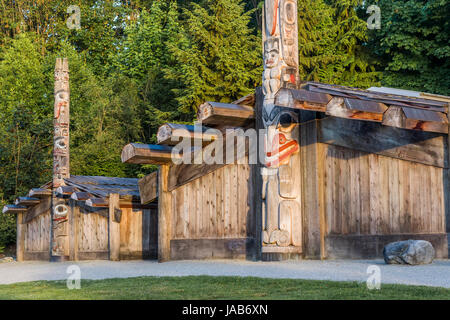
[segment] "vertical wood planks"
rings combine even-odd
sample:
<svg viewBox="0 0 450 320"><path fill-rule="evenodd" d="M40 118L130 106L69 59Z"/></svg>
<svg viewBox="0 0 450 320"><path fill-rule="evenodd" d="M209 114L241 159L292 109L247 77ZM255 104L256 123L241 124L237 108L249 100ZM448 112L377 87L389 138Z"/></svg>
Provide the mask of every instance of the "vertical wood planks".
<svg viewBox="0 0 450 320"><path fill-rule="evenodd" d="M445 233L445 197L444 169L436 167L378 155L327 145L320 153L324 158L324 196L326 203L326 215L329 225L327 234L380 235L422 233Z"/></svg>
<svg viewBox="0 0 450 320"><path fill-rule="evenodd" d="M119 202L119 194L110 194L109 203L109 240L110 260L115 261L119 261L120 257L120 223L114 221L114 213L116 209L120 209Z"/></svg>
<svg viewBox="0 0 450 320"><path fill-rule="evenodd" d="M16 254L16 258L18 262L20 262L24 261L25 244L25 240L26 226L23 222L24 217L24 213L18 213L16 219L17 235Z"/></svg>
<svg viewBox="0 0 450 320"><path fill-rule="evenodd" d="M77 261L78 259L78 244L79 236L78 238L79 217L80 211L79 207L72 203L70 208L69 223L69 259L72 261Z"/></svg>
<svg viewBox="0 0 450 320"><path fill-rule="evenodd" d="M170 241L172 237L172 195L168 188L168 182L169 166L167 165L160 166L159 179L159 191L158 214L158 233L159 237L158 242L158 261L161 262L170 261Z"/></svg>

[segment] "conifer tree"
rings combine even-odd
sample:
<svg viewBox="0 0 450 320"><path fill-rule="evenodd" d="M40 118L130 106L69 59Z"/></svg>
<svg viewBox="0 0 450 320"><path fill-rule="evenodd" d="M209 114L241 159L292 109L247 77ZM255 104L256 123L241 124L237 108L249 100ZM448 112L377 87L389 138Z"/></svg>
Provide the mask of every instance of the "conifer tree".
<svg viewBox="0 0 450 320"><path fill-rule="evenodd" d="M192 117L198 105L206 101L230 102L252 92L260 82L262 71L261 45L260 41L249 27L252 11L245 12L243 0L205 0L202 5L192 3L190 10L182 10L185 17L184 27L176 43L169 44L170 50L178 64L177 67L166 69L166 76L179 82L184 86L180 89L175 90L181 111Z"/></svg>

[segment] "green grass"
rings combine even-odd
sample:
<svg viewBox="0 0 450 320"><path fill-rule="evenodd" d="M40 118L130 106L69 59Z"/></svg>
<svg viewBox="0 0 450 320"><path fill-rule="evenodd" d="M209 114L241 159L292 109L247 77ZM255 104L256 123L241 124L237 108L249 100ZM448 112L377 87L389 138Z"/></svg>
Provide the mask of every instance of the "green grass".
<svg viewBox="0 0 450 320"><path fill-rule="evenodd" d="M49 299L53 300L62 299L80 300L91 299L159 299L163 300L188 299L204 299L211 300L222 299L249 300L256 299L293 300L310 299L430 299L443 299L450 300L450 289L399 285L382 285L381 290L368 290L365 283L277 279L271 279L232 277L213 277L201 276L199 277L143 277L124 279L94 280L82 280L80 290L68 290L65 281L44 281L23 283L8 285L0 285L0 299Z"/></svg>

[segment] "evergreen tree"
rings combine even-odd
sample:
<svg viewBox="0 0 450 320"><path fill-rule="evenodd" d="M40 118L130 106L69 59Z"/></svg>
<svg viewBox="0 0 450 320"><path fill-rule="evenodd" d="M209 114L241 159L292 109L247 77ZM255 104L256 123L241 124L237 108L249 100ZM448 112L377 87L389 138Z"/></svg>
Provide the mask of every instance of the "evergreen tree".
<svg viewBox="0 0 450 320"><path fill-rule="evenodd" d="M186 120L191 119L198 105L206 101L230 102L252 92L261 81L262 74L261 47L260 41L249 27L252 11L244 12L245 4L240 0L206 0L203 6L193 3L190 10L183 10L185 17L184 28L180 30L180 35L176 43L169 44L169 48L178 64L175 68L168 68L165 73L168 78L178 81L184 86L180 89L175 90L181 111L187 115Z"/></svg>
<svg viewBox="0 0 450 320"><path fill-rule="evenodd" d="M380 74L375 71L374 62L370 60L365 43L367 36L367 22L357 17L358 0L331 1L321 0L304 0L298 2L299 19L299 51L300 75L303 80L324 82L325 83L345 85L364 88L377 84Z"/></svg>
<svg viewBox="0 0 450 320"><path fill-rule="evenodd" d="M434 93L446 95L450 95L450 2L443 0L412 0L408 1L396 0L379 0L377 5L381 7L382 20L381 29L372 31L371 35L370 44L377 60L381 62L384 71L383 84L387 86Z"/></svg>

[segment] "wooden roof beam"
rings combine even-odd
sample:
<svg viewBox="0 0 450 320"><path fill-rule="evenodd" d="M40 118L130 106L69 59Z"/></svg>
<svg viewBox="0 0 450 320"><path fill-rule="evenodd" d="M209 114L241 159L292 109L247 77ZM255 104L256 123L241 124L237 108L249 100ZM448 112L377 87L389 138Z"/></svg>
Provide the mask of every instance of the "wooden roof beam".
<svg viewBox="0 0 450 320"><path fill-rule="evenodd" d="M382 103L373 101L346 98L338 97L334 97L328 104L326 114L332 116L343 118L361 120L377 122L383 122L383 116L386 111L388 107Z"/></svg>
<svg viewBox="0 0 450 320"><path fill-rule="evenodd" d="M191 139L191 145L206 145L219 138L222 134L219 130L201 126L197 125L186 125L170 123L166 123L160 127L157 134L157 138L158 144L167 145L171 145L173 146L178 144L184 139Z"/></svg>
<svg viewBox="0 0 450 320"><path fill-rule="evenodd" d="M56 191L57 195L62 196L70 196L75 192L78 190L73 186L61 186L56 189Z"/></svg>
<svg viewBox="0 0 450 320"><path fill-rule="evenodd" d="M282 88L276 95L275 103L277 106L281 106L285 107L305 110L322 112L326 112L327 108L327 104L331 101L332 97L330 95L323 93L318 93L305 90L301 89L301 90Z"/></svg>
<svg viewBox="0 0 450 320"><path fill-rule="evenodd" d="M91 198L93 196L90 193L86 192L75 192L71 194L71 199L79 201L85 201Z"/></svg>
<svg viewBox="0 0 450 320"><path fill-rule="evenodd" d="M52 195L52 191L47 189L37 188L33 188L35 189L31 189L28 194L28 197L41 198L49 197Z"/></svg>
<svg viewBox="0 0 450 320"><path fill-rule="evenodd" d="M227 126L240 127L248 125L250 122L254 121L255 117L254 109L252 107L243 105L221 103L215 102L207 102L198 107L197 120L203 124L213 127L221 126L222 127Z"/></svg>
<svg viewBox="0 0 450 320"><path fill-rule="evenodd" d="M87 206L97 208L102 208L109 207L109 200L104 198L90 198L85 202Z"/></svg>
<svg viewBox="0 0 450 320"><path fill-rule="evenodd" d="M390 106L384 115L383 120L383 124L389 126L406 129L449 134L449 123L446 114L439 112L415 109L406 107Z"/></svg>
<svg viewBox="0 0 450 320"><path fill-rule="evenodd" d="M125 146L122 152L121 158L123 163L140 164L154 164L159 165L164 164L168 164L172 162L172 157L181 159L182 156L176 153L172 154L173 148L168 146L159 145L141 144L133 143Z"/></svg>
<svg viewBox="0 0 450 320"><path fill-rule="evenodd" d="M26 212L28 208L26 206L18 205L5 205L2 210L2 213L5 214L15 214L22 213Z"/></svg>
<svg viewBox="0 0 450 320"><path fill-rule="evenodd" d="M15 205L20 206L33 206L39 204L41 200L38 198L24 197L20 197L16 199L15 204Z"/></svg>

